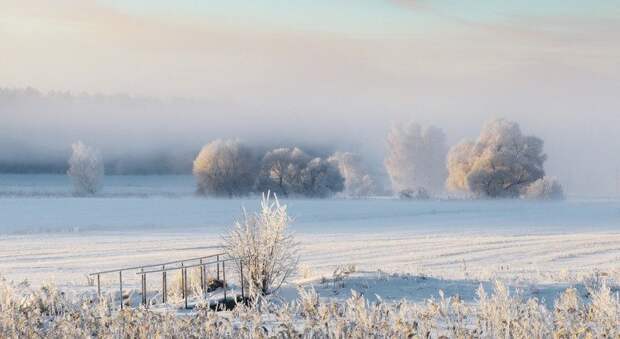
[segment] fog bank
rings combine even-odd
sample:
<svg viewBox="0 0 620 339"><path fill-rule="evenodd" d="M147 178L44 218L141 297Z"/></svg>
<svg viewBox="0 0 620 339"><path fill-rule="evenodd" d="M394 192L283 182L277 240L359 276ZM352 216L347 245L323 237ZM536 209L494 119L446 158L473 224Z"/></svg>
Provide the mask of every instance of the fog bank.
<svg viewBox="0 0 620 339"><path fill-rule="evenodd" d="M324 156L336 151L353 151L361 153L376 173L384 173L382 162L385 150L385 136L392 123L412 120L437 125L445 130L449 146L466 137L475 138L484 122L497 117L505 117L519 122L525 134L533 134L545 140L545 151L549 159L546 164L547 174L558 177L570 195L613 195L617 193L616 172L620 165L620 139L616 135L620 117L612 113L617 106L610 87L577 96L568 94L566 85L563 92L550 97L557 89L544 88L520 95L521 101L500 94L489 96L470 93L423 97L407 106L397 105L392 101L359 97L359 103L325 99L319 103L310 96L300 101L287 97L277 101L236 101L205 98L160 98L119 95L72 94L67 92L41 92L32 88L0 90L0 171L17 173L40 172L64 173L72 142L79 140L98 148L103 152L107 174L190 174L192 161L202 146L215 138L240 138L259 151L281 146L298 145L313 154Z"/></svg>

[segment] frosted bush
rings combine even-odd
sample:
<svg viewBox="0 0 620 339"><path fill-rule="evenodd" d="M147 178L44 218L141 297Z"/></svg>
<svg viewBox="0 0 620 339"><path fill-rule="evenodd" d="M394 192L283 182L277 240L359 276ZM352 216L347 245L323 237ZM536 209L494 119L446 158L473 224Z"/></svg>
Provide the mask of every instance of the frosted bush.
<svg viewBox="0 0 620 339"><path fill-rule="evenodd" d="M344 189L344 180L338 168L334 163L318 157L311 157L302 150L296 147L292 148L281 148L275 149L266 153L261 162L261 168L258 177L256 189L261 192L267 192L269 191L282 196L300 196L324 198L340 192Z"/></svg>
<svg viewBox="0 0 620 339"><path fill-rule="evenodd" d="M288 227L291 219L288 215L286 205L281 205L276 197L271 198L269 191L262 199L259 211L250 215L244 211L241 220L237 221L230 231L224 238L224 246L226 254L236 261L238 271L243 265L243 275L247 281L249 295L254 296L271 294L281 286L296 270L298 261L298 245Z"/></svg>
<svg viewBox="0 0 620 339"><path fill-rule="evenodd" d="M199 267L187 268L187 281L186 285L187 289L186 292L188 296L197 295L201 295L203 292L203 288L201 284L201 270ZM180 302L183 297L183 279L181 270L174 271L174 273L168 287L169 299L173 302Z"/></svg>
<svg viewBox="0 0 620 339"><path fill-rule="evenodd" d="M592 326L592 331L596 337L601 337L616 338L620 337L620 299L618 293L613 294L607 284L603 283L599 289L595 290L590 290L591 298L592 302L586 314L588 320L592 323L596 324L596 326Z"/></svg>
<svg viewBox="0 0 620 339"><path fill-rule="evenodd" d="M509 288L500 282L496 282L493 295L488 296L481 285L478 291L479 301L479 312L477 318L479 329L492 337L514 337L518 338L549 337L552 326L551 318L549 313L541 303L537 299L523 300L520 295L511 295Z"/></svg>
<svg viewBox="0 0 620 339"><path fill-rule="evenodd" d="M180 315L174 311L127 308L121 311L112 308L105 297L98 303L91 293L80 294L64 293L51 284L35 290L25 285L16 286L0 278L0 338L253 338L497 338L618 338L620 334L620 299L605 284L598 290L590 290L590 299L582 300L575 289L567 289L556 301L553 310L549 310L535 298L525 300L509 291L503 284L497 283L489 295L481 288L478 301L471 304L465 303L457 296L447 298L441 292L438 300L431 299L421 304L413 304L406 301L390 304L380 301L372 303L354 290L351 297L343 301L322 300L314 289L301 290L296 301L288 303L272 303L259 297L250 305L239 304L232 312L214 312L206 308L198 308L188 314Z"/></svg>
<svg viewBox="0 0 620 339"><path fill-rule="evenodd" d="M74 188L74 192L79 195L94 194L98 192L102 186L104 174L104 165L102 157L99 151L80 142L72 144L72 154L69 160L69 167L67 174L72 180Z"/></svg>
<svg viewBox="0 0 620 339"><path fill-rule="evenodd" d="M198 187L198 193L208 195L223 197L243 196L248 194L252 191L255 181L258 168L258 162L250 148L246 146L238 140L216 140L203 147L193 163L193 173L196 179Z"/></svg>
<svg viewBox="0 0 620 339"><path fill-rule="evenodd" d="M269 191L282 196L287 196L302 191L301 183L301 172L306 165L312 158L301 149L296 148L280 148L269 151L264 156L261 162L261 167L257 183L257 189L262 192Z"/></svg>

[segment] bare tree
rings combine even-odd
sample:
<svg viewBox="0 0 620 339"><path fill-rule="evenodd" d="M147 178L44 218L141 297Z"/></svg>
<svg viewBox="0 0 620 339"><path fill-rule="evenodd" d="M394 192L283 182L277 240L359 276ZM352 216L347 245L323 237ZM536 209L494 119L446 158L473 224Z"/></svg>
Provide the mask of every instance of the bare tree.
<svg viewBox="0 0 620 339"><path fill-rule="evenodd" d="M238 140L224 140L218 139L204 146L194 161L193 168L193 173L196 178L198 187L198 192L202 194L211 194L215 196L224 196L228 197L248 195L252 190L255 182L258 166L258 162L252 151Z"/></svg>
<svg viewBox="0 0 620 339"><path fill-rule="evenodd" d="M102 157L99 151L86 145L80 141L72 144L72 154L69 160L69 167L67 174L72 178L75 194L81 195L90 194L95 194L101 189L104 175L104 165Z"/></svg>
<svg viewBox="0 0 620 339"><path fill-rule="evenodd" d="M285 205L280 205L276 195L272 201L270 192L263 194L260 211L250 214L244 211L242 218L236 222L228 234L224 236L224 244L225 252L237 262L239 271L242 267L244 276L247 280L249 295L254 297L260 295L268 295L275 291L295 272L298 262L298 245L288 227L291 221Z"/></svg>
<svg viewBox="0 0 620 339"><path fill-rule="evenodd" d="M537 180L525 187L521 196L526 199L541 200L560 200L564 199L564 191L562 186L557 179L550 177L544 177Z"/></svg>
<svg viewBox="0 0 620 339"><path fill-rule="evenodd" d="M336 152L327 160L339 169L340 173L344 179L344 194L349 197L362 197L370 195L376 192L377 186L374 180L370 175L363 164L362 157L358 154L347 152Z"/></svg>
<svg viewBox="0 0 620 339"><path fill-rule="evenodd" d="M523 136L517 123L500 119L489 122L485 125L477 141L464 141L450 150L448 157L448 168L449 174L447 185L449 189L469 192L475 196L498 197L518 197L522 190L531 183L543 177L545 173L543 166L546 156L543 152L543 141L537 137L529 136Z"/></svg>
<svg viewBox="0 0 620 339"><path fill-rule="evenodd" d="M441 129L431 126L424 128L414 122L403 125L393 125L387 137L387 155L384 163L391 180L393 191L398 192L409 190L417 190L422 188L432 193L440 193L443 189L446 176L445 159L447 149L445 142L445 135Z"/></svg>

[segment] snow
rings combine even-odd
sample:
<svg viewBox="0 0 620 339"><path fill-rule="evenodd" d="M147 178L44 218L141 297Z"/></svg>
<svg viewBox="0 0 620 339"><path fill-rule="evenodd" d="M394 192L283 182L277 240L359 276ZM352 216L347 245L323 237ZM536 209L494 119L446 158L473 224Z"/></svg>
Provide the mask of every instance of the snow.
<svg viewBox="0 0 620 339"><path fill-rule="evenodd" d="M375 198L358 200L283 200L294 218L293 229L302 245L301 264L306 268L294 279L300 283L316 285L326 296L345 297L352 287L363 289L367 285L366 296L377 294L389 299L407 298L417 301L437 294L438 289L470 298L478 284L500 279L533 295L537 293L548 297L573 284L583 286L595 271L620 282L620 203L615 200L570 200L561 202L499 201L438 201L420 202ZM15 176L1 175L0 180L0 274L16 281L28 279L34 286L52 280L62 287L89 288L86 277L88 272L202 256L217 252L222 234L244 207L253 210L260 204L257 198L222 200L195 197L193 178L186 176L107 177L102 195L91 198L72 198L70 182L66 176ZM346 280L344 289L322 288L321 279L330 279L336 266L354 263L358 271ZM115 276L103 278L104 288L114 288ZM127 287L139 287L138 277L128 278ZM155 286L158 281L148 281ZM287 294L295 287L289 286Z"/></svg>

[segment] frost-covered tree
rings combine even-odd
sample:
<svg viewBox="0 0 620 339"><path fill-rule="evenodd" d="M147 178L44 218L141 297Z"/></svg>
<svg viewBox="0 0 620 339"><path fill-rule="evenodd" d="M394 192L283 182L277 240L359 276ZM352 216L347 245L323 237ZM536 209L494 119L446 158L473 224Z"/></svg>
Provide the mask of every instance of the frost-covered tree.
<svg viewBox="0 0 620 339"><path fill-rule="evenodd" d="M548 177L546 176L533 182L524 188L522 195L522 197L526 199L539 200L560 200L564 199L564 191L562 186L556 178Z"/></svg>
<svg viewBox="0 0 620 339"><path fill-rule="evenodd" d="M251 149L246 146L238 140L224 140L218 139L204 146L194 161L193 166L193 173L197 181L198 191L201 194L229 197L246 195L252 191L255 182L258 166L258 162Z"/></svg>
<svg viewBox="0 0 620 339"><path fill-rule="evenodd" d="M294 148L280 148L267 152L263 158L257 184L257 190L264 192L270 191L280 195L287 196L296 195L314 197L325 197L344 189L344 180L340 174L337 167L325 160L320 158L313 158L300 149L296 147Z"/></svg>
<svg viewBox="0 0 620 339"><path fill-rule="evenodd" d="M344 194L349 197L364 197L372 194L376 191L377 186L374 180L367 171L359 154L348 152L336 152L327 160L339 169L340 173L344 179Z"/></svg>
<svg viewBox="0 0 620 339"><path fill-rule="evenodd" d="M535 181L542 178L545 174L543 166L546 156L543 152L543 141L535 136L523 136L517 123L499 119L487 123L476 141L464 141L452 148L448 156L448 166L449 176L447 180L448 189L464 191L479 197L518 197L523 189Z"/></svg>
<svg viewBox="0 0 620 339"><path fill-rule="evenodd" d="M393 191L398 192L406 190L416 190L423 188L432 193L440 193L443 189L446 176L445 160L447 149L445 142L445 135L441 129L431 126L425 128L415 123L393 125L387 136L387 155L384 163L392 184Z"/></svg>
<svg viewBox="0 0 620 339"><path fill-rule="evenodd" d="M312 158L299 148L281 148L275 149L266 153L261 162L261 168L257 183L257 189L262 192L270 191L281 196L287 196L303 190L301 183L301 174L306 165Z"/></svg>
<svg viewBox="0 0 620 339"><path fill-rule="evenodd" d="M277 290L296 270L298 262L298 245L288 227L291 221L287 211L286 205L281 205L275 195L272 201L269 193L263 195L260 211L252 214L244 213L241 219L236 222L228 234L224 236L224 248L227 255L236 260L238 271L243 265L243 275L247 282L250 296L267 295Z"/></svg>
<svg viewBox="0 0 620 339"><path fill-rule="evenodd" d="M311 197L324 198L333 195L334 193L341 192L344 188L344 179L336 166L326 160L317 157L308 162L301 172L301 185L302 189L299 193L305 196Z"/></svg>
<svg viewBox="0 0 620 339"><path fill-rule="evenodd" d="M313 158L300 149L296 148L281 148L270 151L263 158L259 175L257 182L257 190L264 192L270 191L283 196L288 196L295 195L313 197L325 197L337 192L343 191L344 185L344 180L335 166L324 159L318 158Z"/></svg>
<svg viewBox="0 0 620 339"><path fill-rule="evenodd" d="M69 168L67 173L72 179L75 194L81 195L96 194L101 188L103 183L104 171L104 165L102 157L99 151L86 145L80 141L72 144L72 154L69 160Z"/></svg>

